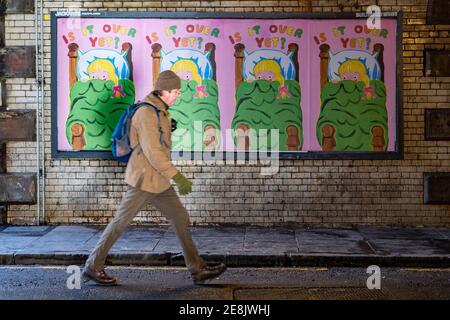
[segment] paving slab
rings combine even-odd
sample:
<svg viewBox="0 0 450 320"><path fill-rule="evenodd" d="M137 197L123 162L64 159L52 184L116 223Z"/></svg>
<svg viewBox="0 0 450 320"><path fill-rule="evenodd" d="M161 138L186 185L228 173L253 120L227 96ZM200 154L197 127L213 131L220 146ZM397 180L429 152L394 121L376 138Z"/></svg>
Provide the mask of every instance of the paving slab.
<svg viewBox="0 0 450 320"><path fill-rule="evenodd" d="M445 238L450 240L450 229L437 229L438 232L445 237Z"/></svg>
<svg viewBox="0 0 450 320"><path fill-rule="evenodd" d="M445 239L420 240L414 239L413 240L407 239L371 239L370 243L377 253L386 255L405 256L433 256L446 255L450 257L450 241Z"/></svg>
<svg viewBox="0 0 450 320"><path fill-rule="evenodd" d="M163 236L157 244L154 249L155 252L181 252L182 250L181 246L177 238L176 237L168 236Z"/></svg>
<svg viewBox="0 0 450 320"><path fill-rule="evenodd" d="M213 239L215 238L224 239L230 242L235 242L244 239L245 233L245 229L231 228L222 228L224 229L216 228L199 227L195 227L190 229L192 237L195 241L209 238ZM164 237L169 238L176 238L177 236L175 230L171 227L165 232Z"/></svg>
<svg viewBox="0 0 450 320"><path fill-rule="evenodd" d="M427 228L367 228L358 228L359 231L364 238L369 240L378 239L401 239L410 240L414 239L418 240L435 239L448 239L444 230L444 234L439 230Z"/></svg>
<svg viewBox="0 0 450 320"><path fill-rule="evenodd" d="M126 251L132 250L137 251L147 251L145 252L153 251L158 243L164 235L165 230L161 229L154 229L152 228L147 230L140 228L133 228L125 231L112 247L111 251L114 252L123 250ZM101 237L99 233L98 238Z"/></svg>
<svg viewBox="0 0 450 320"><path fill-rule="evenodd" d="M197 245L199 250L212 251L210 250L228 251L243 247L243 242L245 231L245 229L239 228L223 228L193 227L191 230L193 240ZM161 238L154 249L154 251L161 252L181 252L181 247L178 238L174 229L170 227Z"/></svg>
<svg viewBox="0 0 450 320"><path fill-rule="evenodd" d="M106 260L106 265L170 265L170 255L166 253L148 252L125 252L110 252Z"/></svg>
<svg viewBox="0 0 450 320"><path fill-rule="evenodd" d="M207 250L232 250L243 247L243 235L235 235L231 234L227 236L224 232L222 232L215 234L214 232L205 230L197 230L197 233L192 233L192 237L194 242L200 250L200 248ZM173 230L168 230L160 240L154 250L159 252L163 251L168 252L177 252L181 251L181 246L178 238L176 234Z"/></svg>
<svg viewBox="0 0 450 320"><path fill-rule="evenodd" d="M193 238L202 237L209 237L230 238L243 238L245 233L245 228L227 227L192 227L191 231ZM169 228L168 232L174 232L173 228Z"/></svg>
<svg viewBox="0 0 450 320"><path fill-rule="evenodd" d="M316 229L296 229L295 234L300 254L318 253L341 254L348 255L352 254L365 255L373 254L374 252L368 243L364 239L362 235L357 230L349 229L327 229L320 228Z"/></svg>
<svg viewBox="0 0 450 320"><path fill-rule="evenodd" d="M82 251L81 252L87 251L83 247L84 243L94 236L98 232L97 228L81 226L59 226L35 240L32 244L17 251L19 253L26 254L49 253L70 253Z"/></svg>
<svg viewBox="0 0 450 320"><path fill-rule="evenodd" d="M12 253L17 251L28 247L40 238L45 235L49 232L54 229L54 227L44 226L8 226L3 229L0 233L0 252L8 253Z"/></svg>
<svg viewBox="0 0 450 320"><path fill-rule="evenodd" d="M317 228L315 229L295 229L295 235L297 239L302 240L312 240L316 241L317 240L321 241L326 240L324 241L345 240L363 240L363 237L359 231L354 229L333 229Z"/></svg>
<svg viewBox="0 0 450 320"><path fill-rule="evenodd" d="M55 229L57 227L51 226L5 226L0 235L14 235L23 237L32 236L30 237L42 236Z"/></svg>
<svg viewBox="0 0 450 320"><path fill-rule="evenodd" d="M131 227L132 228L127 228L124 232L114 244L112 248L111 247L111 252L118 253L121 251L146 252L154 250L155 247L164 233L166 229L158 228L153 228ZM87 241L83 244L82 248L90 251L94 249L104 230L104 228L100 230Z"/></svg>
<svg viewBox="0 0 450 320"><path fill-rule="evenodd" d="M299 253L303 254L318 253L323 253L347 255L357 254L362 255L369 255L375 253L375 252L367 242L362 240L355 241L347 240L335 239L332 241L324 239L318 240L298 240Z"/></svg>
<svg viewBox="0 0 450 320"><path fill-rule="evenodd" d="M267 255L268 254L282 255L286 252L298 252L298 248L295 236L295 231L291 229L279 228L263 229L265 228L246 228L244 243L244 250L249 252L254 251Z"/></svg>
<svg viewBox="0 0 450 320"><path fill-rule="evenodd" d="M265 228L247 227L246 229L245 236L246 240L268 240L281 241L279 242L286 241L291 241L295 239L295 230L291 229L281 228Z"/></svg>
<svg viewBox="0 0 450 320"><path fill-rule="evenodd" d="M28 237L14 236L5 236L0 234L0 252L9 253L11 254L18 251L28 247L32 244L40 238L38 236L34 237L26 236Z"/></svg>
<svg viewBox="0 0 450 320"><path fill-rule="evenodd" d="M231 240L228 238L197 238L193 240L197 245L199 251L202 252L232 253L236 251L243 250L244 248L243 239Z"/></svg>

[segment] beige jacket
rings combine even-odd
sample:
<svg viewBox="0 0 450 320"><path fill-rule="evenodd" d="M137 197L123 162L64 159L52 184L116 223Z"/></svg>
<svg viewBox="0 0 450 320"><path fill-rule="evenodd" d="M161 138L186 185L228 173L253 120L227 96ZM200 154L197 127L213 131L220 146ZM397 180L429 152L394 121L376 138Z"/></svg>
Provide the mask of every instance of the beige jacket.
<svg viewBox="0 0 450 320"><path fill-rule="evenodd" d="M151 93L142 100L151 103L160 110L160 124L163 135L163 146L160 142L160 135L157 114L153 108L146 106L139 108L134 115L131 122L130 137L130 142L132 147L137 146L130 157L125 174L125 182L132 186L148 192L156 193L160 193L168 189L171 185L170 181L178 171L171 161L171 124L165 104L156 96Z"/></svg>

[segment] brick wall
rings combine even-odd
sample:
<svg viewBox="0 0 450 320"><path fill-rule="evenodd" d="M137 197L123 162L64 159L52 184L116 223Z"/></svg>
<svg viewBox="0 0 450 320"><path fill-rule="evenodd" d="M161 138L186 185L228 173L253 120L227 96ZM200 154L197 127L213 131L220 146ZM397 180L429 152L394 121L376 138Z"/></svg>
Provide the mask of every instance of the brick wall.
<svg viewBox="0 0 450 320"><path fill-rule="evenodd" d="M261 177L259 165L225 165L221 162L208 164L191 161L174 162L188 178L194 179L194 193L181 198L190 213L192 222L200 224L228 223L235 224L273 225L289 223L322 226L380 225L450 226L450 205L423 205L423 172L450 172L450 141L424 141L424 109L449 107L450 93L450 77L423 77L423 48L450 49L449 25L426 25L427 0L378 0L378 4L383 11L403 10L403 14L404 160L281 160L279 174L269 177ZM107 223L115 212L125 188L123 181L124 167L114 161L94 160L55 160L51 158L50 79L50 21L45 21L45 74L46 190L46 222L51 224L68 223ZM360 6L352 6L356 1L129 1L56 1L44 0L44 15L61 8L80 8L92 10L127 11L278 12L355 12L361 12L375 1L358 1ZM6 19L6 45L34 45L34 15L8 15ZM7 172L31 172L35 167L35 143L7 143ZM8 108L34 108L34 79L15 79L7 81ZM34 223L36 206L9 206L7 222L19 224ZM167 223L160 213L149 206L135 218L135 223Z"/></svg>

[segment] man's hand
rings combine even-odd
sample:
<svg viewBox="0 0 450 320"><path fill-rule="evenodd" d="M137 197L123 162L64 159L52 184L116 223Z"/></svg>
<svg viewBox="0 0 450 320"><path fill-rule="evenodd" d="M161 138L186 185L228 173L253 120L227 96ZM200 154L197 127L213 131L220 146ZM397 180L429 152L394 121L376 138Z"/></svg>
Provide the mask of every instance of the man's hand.
<svg viewBox="0 0 450 320"><path fill-rule="evenodd" d="M186 195L192 192L192 182L187 179L182 173L178 171L176 175L173 178L173 179L177 185L180 195Z"/></svg>

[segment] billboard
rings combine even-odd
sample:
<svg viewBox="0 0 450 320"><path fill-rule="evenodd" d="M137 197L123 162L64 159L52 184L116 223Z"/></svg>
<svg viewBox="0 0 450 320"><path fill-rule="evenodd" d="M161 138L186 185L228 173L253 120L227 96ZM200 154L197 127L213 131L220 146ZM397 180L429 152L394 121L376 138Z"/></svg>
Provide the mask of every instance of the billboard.
<svg viewBox="0 0 450 320"><path fill-rule="evenodd" d="M55 12L52 17L52 153L54 157L110 158L111 135L123 111L131 104L142 99L151 92L158 74L165 70L173 70L182 80L182 96L169 110L171 118L176 124L172 133L172 151L177 154L214 153L249 153L267 150L279 153L281 158L384 158L393 159L402 157L400 82L401 34L397 16L382 17L380 29L371 29L366 24L366 19L350 14L243 15L181 13L159 14L128 12L82 12L75 16Z"/></svg>

